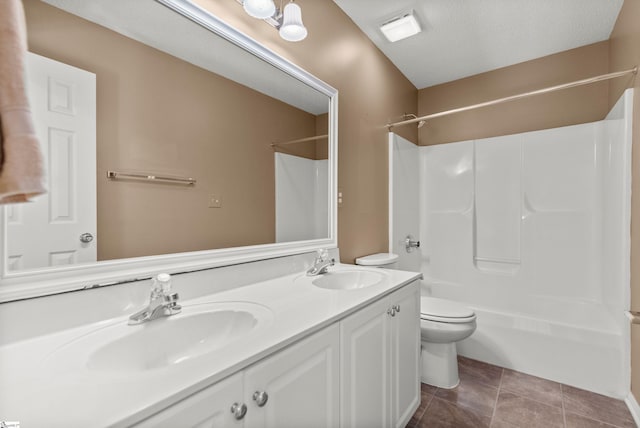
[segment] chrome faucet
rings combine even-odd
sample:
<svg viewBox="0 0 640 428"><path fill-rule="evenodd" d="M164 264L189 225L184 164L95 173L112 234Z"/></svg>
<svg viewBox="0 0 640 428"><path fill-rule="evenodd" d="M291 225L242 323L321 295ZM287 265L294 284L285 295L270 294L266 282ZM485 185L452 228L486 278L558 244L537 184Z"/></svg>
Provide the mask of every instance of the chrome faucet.
<svg viewBox="0 0 640 428"><path fill-rule="evenodd" d="M312 267L306 271L307 276L315 276L327 273L328 268L335 265L335 259L328 259L328 252L325 248L317 251L316 258Z"/></svg>
<svg viewBox="0 0 640 428"><path fill-rule="evenodd" d="M178 293L171 293L171 280L169 274L163 273L152 279L152 287L148 306L130 316L128 323L130 325L136 325L162 317L165 317L180 313L181 307L178 303L179 296Z"/></svg>

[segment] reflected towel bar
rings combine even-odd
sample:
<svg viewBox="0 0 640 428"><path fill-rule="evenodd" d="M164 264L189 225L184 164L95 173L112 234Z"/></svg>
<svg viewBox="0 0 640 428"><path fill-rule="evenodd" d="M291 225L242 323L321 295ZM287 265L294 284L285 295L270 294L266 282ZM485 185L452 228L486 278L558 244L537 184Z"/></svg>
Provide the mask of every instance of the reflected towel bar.
<svg viewBox="0 0 640 428"><path fill-rule="evenodd" d="M195 179L191 178L173 177L142 173L125 173L113 171L107 171L107 178L112 179L117 179L121 178L128 179L136 179L150 181L175 183L179 183L188 185L192 185L196 183Z"/></svg>
<svg viewBox="0 0 640 428"><path fill-rule="evenodd" d="M285 145L297 143L313 141L328 137L327 133L326 135L321 135L310 137L303 138L289 141L281 142L277 142L271 143L271 147L275 147L281 145Z"/></svg>
<svg viewBox="0 0 640 428"><path fill-rule="evenodd" d="M627 311L626 313L632 324L640 324L640 312L634 311Z"/></svg>
<svg viewBox="0 0 640 428"><path fill-rule="evenodd" d="M495 105L528 97L557 91L620 77L630 74L637 74L639 66L635 66L634 68L618 72L610 73L585 79L541 89L506 97L481 103L454 109L431 114L403 121L386 124L387 128L390 132L392 127L406 125L453 114L484 107Z"/></svg>

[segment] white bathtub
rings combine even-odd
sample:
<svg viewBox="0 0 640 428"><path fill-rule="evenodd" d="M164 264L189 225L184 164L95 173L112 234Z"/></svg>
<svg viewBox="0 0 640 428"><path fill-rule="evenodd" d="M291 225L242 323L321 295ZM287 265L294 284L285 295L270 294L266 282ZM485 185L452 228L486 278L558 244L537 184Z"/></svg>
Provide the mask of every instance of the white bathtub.
<svg viewBox="0 0 640 428"><path fill-rule="evenodd" d="M509 299L511 307L507 310L496 306L505 299L494 299L490 302L491 294L485 294L485 301L470 302L460 296L465 287L447 283L426 281L424 289L425 294L458 301L474 309L477 315L477 330L473 335L458 344L458 351L460 355L621 399L627 398L629 388L629 375L628 332L623 331L628 324L623 313L619 314L620 319L615 319L605 306L590 302L554 299L538 297L516 300Z"/></svg>

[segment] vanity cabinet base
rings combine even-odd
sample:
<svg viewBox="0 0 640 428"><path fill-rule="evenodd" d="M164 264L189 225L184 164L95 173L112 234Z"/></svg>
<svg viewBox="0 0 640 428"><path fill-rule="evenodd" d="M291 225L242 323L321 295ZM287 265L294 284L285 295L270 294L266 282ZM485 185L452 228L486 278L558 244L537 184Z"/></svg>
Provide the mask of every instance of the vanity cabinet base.
<svg viewBox="0 0 640 428"><path fill-rule="evenodd" d="M332 428L341 427L345 428L404 427L420 402L419 365L420 341L419 316L419 287L417 282L412 282L399 290L376 301L328 327L175 404L136 425L140 428L208 428L219 427L242 428L297 428L309 426Z"/></svg>

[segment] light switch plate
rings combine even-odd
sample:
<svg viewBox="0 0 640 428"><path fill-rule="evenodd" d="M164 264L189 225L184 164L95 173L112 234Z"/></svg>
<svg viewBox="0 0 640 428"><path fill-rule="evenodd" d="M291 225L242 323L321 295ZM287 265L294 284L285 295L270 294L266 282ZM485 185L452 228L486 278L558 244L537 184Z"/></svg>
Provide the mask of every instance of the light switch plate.
<svg viewBox="0 0 640 428"><path fill-rule="evenodd" d="M211 194L209 197L208 207L211 208L221 208L222 206L222 200L220 196L219 195Z"/></svg>

